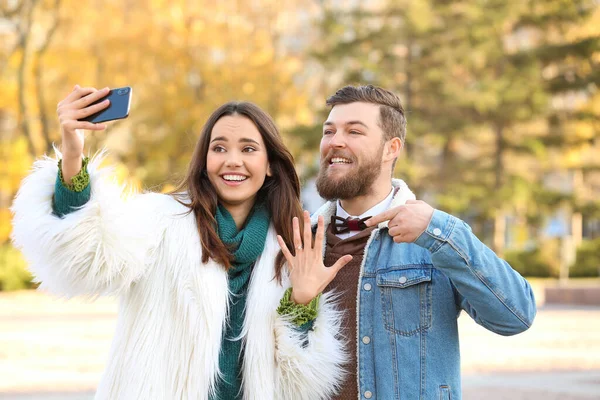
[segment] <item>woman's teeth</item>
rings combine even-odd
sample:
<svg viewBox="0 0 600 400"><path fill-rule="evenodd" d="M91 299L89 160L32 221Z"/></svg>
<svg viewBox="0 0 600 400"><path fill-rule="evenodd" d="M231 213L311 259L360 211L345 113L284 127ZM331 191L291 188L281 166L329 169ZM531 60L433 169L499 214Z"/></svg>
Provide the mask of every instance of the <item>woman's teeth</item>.
<svg viewBox="0 0 600 400"><path fill-rule="evenodd" d="M224 179L228 181L243 181L247 179L247 177L246 176L234 175L224 175L223 178Z"/></svg>

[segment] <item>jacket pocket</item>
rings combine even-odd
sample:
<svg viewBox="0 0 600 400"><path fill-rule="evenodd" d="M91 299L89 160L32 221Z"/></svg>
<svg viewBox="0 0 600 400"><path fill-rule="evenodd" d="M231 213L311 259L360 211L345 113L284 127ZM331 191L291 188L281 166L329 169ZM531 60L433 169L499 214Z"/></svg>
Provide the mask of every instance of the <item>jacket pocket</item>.
<svg viewBox="0 0 600 400"><path fill-rule="evenodd" d="M439 400L451 400L451 394L450 387L446 385L442 385L439 389L440 389Z"/></svg>
<svg viewBox="0 0 600 400"><path fill-rule="evenodd" d="M381 296L383 316L385 327L390 331L407 337L428 329L431 325L431 317L432 289L431 285L432 275L432 267L423 265L417 266L400 266L378 271L376 279Z"/></svg>

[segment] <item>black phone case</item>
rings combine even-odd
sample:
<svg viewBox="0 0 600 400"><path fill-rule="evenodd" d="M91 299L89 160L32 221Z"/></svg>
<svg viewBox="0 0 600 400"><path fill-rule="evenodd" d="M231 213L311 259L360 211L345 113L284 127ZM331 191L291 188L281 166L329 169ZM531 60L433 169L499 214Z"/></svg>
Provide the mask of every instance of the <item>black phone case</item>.
<svg viewBox="0 0 600 400"><path fill-rule="evenodd" d="M109 98L110 102L109 107L101 111L79 120L80 121L85 121L95 123L99 123L128 117L129 113L132 91L131 87L123 87L110 90L108 95L89 105L97 104Z"/></svg>

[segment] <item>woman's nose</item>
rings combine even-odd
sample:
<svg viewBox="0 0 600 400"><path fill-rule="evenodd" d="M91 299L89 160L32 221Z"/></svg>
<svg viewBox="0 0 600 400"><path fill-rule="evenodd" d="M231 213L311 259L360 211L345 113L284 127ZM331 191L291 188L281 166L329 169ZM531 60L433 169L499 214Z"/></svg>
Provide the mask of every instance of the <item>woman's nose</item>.
<svg viewBox="0 0 600 400"><path fill-rule="evenodd" d="M232 154L232 155L229 156L225 162L225 165L228 167L238 167L242 166L242 161L240 157Z"/></svg>

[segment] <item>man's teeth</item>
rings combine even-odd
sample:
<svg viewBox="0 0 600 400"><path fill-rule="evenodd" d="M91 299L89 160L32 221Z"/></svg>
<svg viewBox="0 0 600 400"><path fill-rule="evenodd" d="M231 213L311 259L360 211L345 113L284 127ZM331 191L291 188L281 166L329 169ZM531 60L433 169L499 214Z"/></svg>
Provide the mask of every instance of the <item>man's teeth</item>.
<svg viewBox="0 0 600 400"><path fill-rule="evenodd" d="M234 175L224 175L223 178L228 181L243 181L247 179L247 177L246 176Z"/></svg>
<svg viewBox="0 0 600 400"><path fill-rule="evenodd" d="M335 157L331 159L331 163L333 164L342 163L351 163L351 161L345 158L337 157Z"/></svg>

